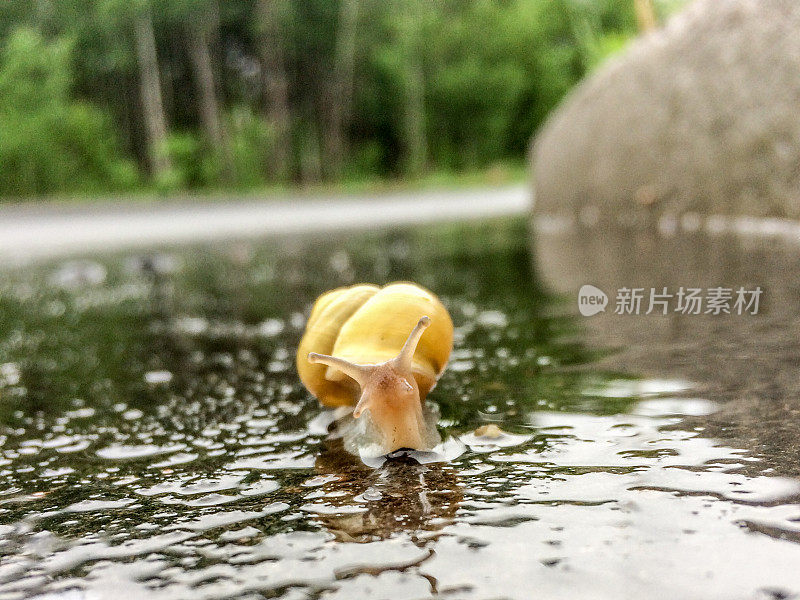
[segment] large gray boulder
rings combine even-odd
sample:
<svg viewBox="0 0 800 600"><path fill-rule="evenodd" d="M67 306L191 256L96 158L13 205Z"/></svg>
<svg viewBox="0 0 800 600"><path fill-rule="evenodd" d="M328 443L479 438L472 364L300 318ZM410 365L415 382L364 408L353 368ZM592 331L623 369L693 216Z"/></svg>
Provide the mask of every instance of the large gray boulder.
<svg viewBox="0 0 800 600"><path fill-rule="evenodd" d="M696 0L661 29L635 41L622 55L615 57L580 85L554 113L535 140L531 152L537 213L579 215L588 204L597 208L600 215L686 213L800 217L800 0Z"/></svg>

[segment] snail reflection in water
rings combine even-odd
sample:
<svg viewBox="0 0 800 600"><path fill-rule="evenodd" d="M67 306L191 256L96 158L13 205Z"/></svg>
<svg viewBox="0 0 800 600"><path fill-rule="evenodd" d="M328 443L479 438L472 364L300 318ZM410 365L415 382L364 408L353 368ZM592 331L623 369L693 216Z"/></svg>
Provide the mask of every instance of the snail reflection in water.
<svg viewBox="0 0 800 600"><path fill-rule="evenodd" d="M318 298L313 308L297 353L297 370L305 387L328 408L353 407L352 415L355 419L344 434L345 445L350 451L376 456L402 449L429 450L439 443L435 412L425 405L425 399L446 366L452 349L453 325L448 312L434 294L416 284L400 282L385 286L359 285L332 290Z"/></svg>
<svg viewBox="0 0 800 600"><path fill-rule="evenodd" d="M320 503L325 507L317 513L317 519L341 542L369 542L388 538L400 531L410 532L414 540L430 539L430 533L441 530L454 521L464 496L458 469L445 463L422 465L407 457L401 457L388 463L380 470L371 469L354 460L343 450L341 440L326 440L315 462L316 477L324 476L324 482L315 487L313 504ZM364 508L354 512L353 506Z"/></svg>

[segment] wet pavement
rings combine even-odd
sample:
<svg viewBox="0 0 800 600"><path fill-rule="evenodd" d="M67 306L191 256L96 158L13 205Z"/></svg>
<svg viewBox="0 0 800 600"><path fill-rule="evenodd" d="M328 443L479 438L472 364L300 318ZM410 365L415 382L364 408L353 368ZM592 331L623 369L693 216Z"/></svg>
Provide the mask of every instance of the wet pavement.
<svg viewBox="0 0 800 600"><path fill-rule="evenodd" d="M795 249L698 236L674 236L655 244L651 235L602 232L582 230L536 232L533 252L526 222L502 218L481 224L442 224L349 235L221 243L147 255L128 253L54 262L8 272L0 296L0 598L393 598L785 598L800 593L800 487L795 449L796 317L799 303ZM337 285L411 279L439 293L456 325L455 347L448 370L428 399L439 406L442 437L461 440L465 450L448 461L422 465L400 458L371 469L326 436L318 404L298 382L292 359L309 309L318 293ZM588 283L611 293L621 286L762 286L764 303L758 315L577 315L577 289Z"/></svg>

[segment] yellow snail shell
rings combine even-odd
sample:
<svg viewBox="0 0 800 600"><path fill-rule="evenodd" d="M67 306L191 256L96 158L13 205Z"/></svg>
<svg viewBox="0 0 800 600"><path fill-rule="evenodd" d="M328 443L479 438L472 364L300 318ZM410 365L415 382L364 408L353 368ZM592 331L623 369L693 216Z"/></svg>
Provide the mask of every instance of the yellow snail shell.
<svg viewBox="0 0 800 600"><path fill-rule="evenodd" d="M320 296L314 305L297 352L297 367L302 384L327 407L355 406L353 416L358 418L363 410L370 410L379 430L384 431L387 446L408 447L413 448L422 444L412 431L421 427L420 405L433 387L446 366L452 349L453 325L447 310L433 293L413 283L399 282L381 287L363 284L335 289Z"/></svg>

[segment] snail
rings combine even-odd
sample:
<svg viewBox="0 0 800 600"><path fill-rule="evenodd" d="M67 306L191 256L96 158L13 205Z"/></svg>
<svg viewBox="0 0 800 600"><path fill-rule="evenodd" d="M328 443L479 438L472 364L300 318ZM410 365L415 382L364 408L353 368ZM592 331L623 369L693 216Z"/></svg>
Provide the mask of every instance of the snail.
<svg viewBox="0 0 800 600"><path fill-rule="evenodd" d="M335 289L320 296L313 307L297 352L297 369L302 383L323 405L332 408L353 406L352 416L361 423L360 433L383 455L400 449L429 450L439 441L435 423L426 418L424 403L446 366L452 349L453 325L447 310L433 293L413 283L397 282L382 287L364 284Z"/></svg>

